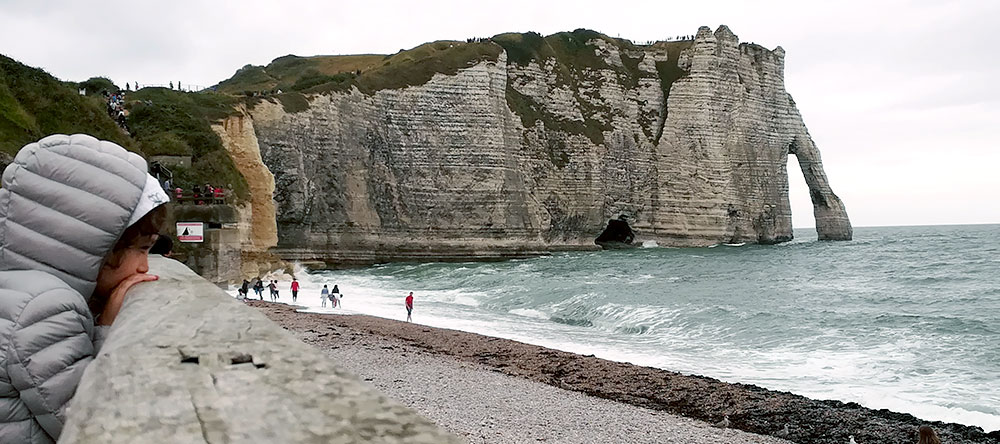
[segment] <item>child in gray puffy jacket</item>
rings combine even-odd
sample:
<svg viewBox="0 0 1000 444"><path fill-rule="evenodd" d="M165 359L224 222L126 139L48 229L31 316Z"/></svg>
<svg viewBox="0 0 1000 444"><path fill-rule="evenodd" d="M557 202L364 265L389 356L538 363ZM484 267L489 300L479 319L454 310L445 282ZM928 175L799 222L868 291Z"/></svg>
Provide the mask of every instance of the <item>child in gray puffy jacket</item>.
<svg viewBox="0 0 1000 444"><path fill-rule="evenodd" d="M24 147L3 173L0 194L0 442L49 443L57 441L65 420L66 409L87 365L93 360L101 344L101 330L94 325L112 325L128 290L137 283L158 279L148 273L147 254L167 217L163 204L169 200L157 181L147 173L145 160L115 144L79 134L74 136L54 135Z"/></svg>

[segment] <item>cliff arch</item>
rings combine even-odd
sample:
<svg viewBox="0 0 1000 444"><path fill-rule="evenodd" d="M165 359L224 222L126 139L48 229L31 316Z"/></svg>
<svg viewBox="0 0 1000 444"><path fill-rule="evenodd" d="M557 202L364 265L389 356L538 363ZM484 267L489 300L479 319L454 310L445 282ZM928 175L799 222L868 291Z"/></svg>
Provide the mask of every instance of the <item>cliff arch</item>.
<svg viewBox="0 0 1000 444"><path fill-rule="evenodd" d="M852 240L853 232L844 204L837 195L833 193L823 168L820 153L808 134L798 134L789 147L789 154L795 156L807 185L813 207L817 233L819 240Z"/></svg>

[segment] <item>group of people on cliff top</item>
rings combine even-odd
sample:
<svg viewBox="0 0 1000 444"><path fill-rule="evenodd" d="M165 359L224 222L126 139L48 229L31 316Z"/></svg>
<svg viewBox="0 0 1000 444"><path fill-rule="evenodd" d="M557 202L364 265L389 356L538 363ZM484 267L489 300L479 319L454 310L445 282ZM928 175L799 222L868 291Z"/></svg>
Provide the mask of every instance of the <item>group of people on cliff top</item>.
<svg viewBox="0 0 1000 444"><path fill-rule="evenodd" d="M173 190L178 203L192 202L196 205L217 204L225 204L229 199L232 187L231 183L228 187L214 186L207 183L203 186L195 185L192 189L190 194L187 194L183 188L179 187L174 188Z"/></svg>

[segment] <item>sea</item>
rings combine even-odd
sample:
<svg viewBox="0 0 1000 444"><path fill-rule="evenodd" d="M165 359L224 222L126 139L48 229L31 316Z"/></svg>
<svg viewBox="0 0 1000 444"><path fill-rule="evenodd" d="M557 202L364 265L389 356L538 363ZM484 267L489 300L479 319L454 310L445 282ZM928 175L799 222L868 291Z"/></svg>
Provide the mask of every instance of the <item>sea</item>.
<svg viewBox="0 0 1000 444"><path fill-rule="evenodd" d="M647 243L640 249L565 253L503 262L431 263L390 263L367 268L299 273L302 288L298 302L312 312L362 314L405 320L404 297L412 290L415 300L412 322L506 338L566 351L795 393L816 399L831 399L912 414L919 418L979 426L987 431L1000 430L1000 225L855 228L852 242L820 242L813 229L795 229L794 241L773 246L720 244L705 248L666 248ZM337 285L343 295L341 308L321 307L319 295L322 284ZM286 282L282 284L282 302L290 302Z"/></svg>

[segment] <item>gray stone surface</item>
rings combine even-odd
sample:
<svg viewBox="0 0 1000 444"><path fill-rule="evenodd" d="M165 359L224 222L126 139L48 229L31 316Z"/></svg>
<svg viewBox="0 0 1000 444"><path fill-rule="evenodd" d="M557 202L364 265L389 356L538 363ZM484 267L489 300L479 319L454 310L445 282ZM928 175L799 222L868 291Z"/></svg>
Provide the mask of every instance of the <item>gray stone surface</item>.
<svg viewBox="0 0 1000 444"><path fill-rule="evenodd" d="M151 256L151 273L161 276L158 282L140 284L130 293L97 359L86 371L68 412L68 421L60 443L455 443L463 440L444 431L420 415L375 391L316 350L296 339L256 311L241 304L176 261Z"/></svg>

